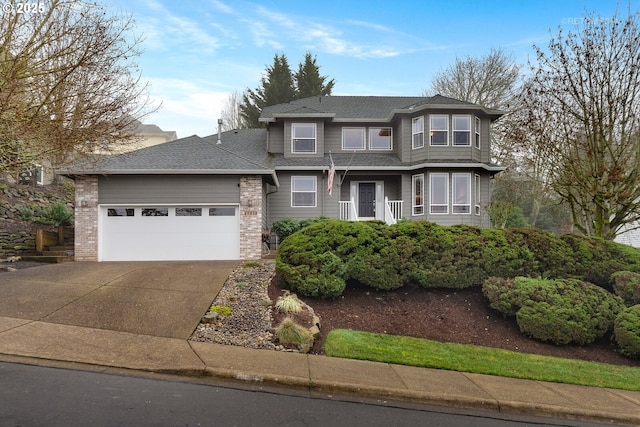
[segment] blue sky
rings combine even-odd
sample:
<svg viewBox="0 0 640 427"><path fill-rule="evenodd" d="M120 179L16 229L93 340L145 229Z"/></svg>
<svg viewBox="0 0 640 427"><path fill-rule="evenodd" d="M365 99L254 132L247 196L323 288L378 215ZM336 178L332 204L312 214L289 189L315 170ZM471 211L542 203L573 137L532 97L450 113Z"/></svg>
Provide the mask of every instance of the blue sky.
<svg viewBox="0 0 640 427"><path fill-rule="evenodd" d="M492 48L501 48L524 66L533 55L532 44L544 47L558 28L568 31L582 25L587 12L595 12L609 18L618 8L624 17L629 3L633 12L639 11L640 0L618 2L606 0L488 0L484 1L378 0L274 0L266 1L220 0L179 1L163 0L102 0L116 12L130 13L136 22L136 32L144 38L142 45L144 51L138 61L144 80L150 82L150 94L154 100L163 104L161 110L146 119L145 123L155 123L165 130L175 130L180 138L195 134L204 136L216 133L218 117L230 93L257 87L266 66L272 64L275 53L286 55L294 72L307 50L315 55L322 74L336 80L333 95L376 95L417 96L428 90L433 75L453 63L456 57L483 56Z"/></svg>

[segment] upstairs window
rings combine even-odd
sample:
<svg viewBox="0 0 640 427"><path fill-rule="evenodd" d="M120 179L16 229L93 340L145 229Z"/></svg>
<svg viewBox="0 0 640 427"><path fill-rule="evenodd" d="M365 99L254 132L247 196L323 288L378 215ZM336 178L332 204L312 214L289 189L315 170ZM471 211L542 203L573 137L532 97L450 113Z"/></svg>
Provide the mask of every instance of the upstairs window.
<svg viewBox="0 0 640 427"><path fill-rule="evenodd" d="M392 128L388 127L384 127L380 128L373 127L369 129L369 146L371 150L392 150Z"/></svg>
<svg viewBox="0 0 640 427"><path fill-rule="evenodd" d="M449 121L447 115L430 115L430 144L433 146L444 146L448 145L448 137Z"/></svg>
<svg viewBox="0 0 640 427"><path fill-rule="evenodd" d="M365 128L342 128L342 150L365 150Z"/></svg>
<svg viewBox="0 0 640 427"><path fill-rule="evenodd" d="M316 123L292 123L292 153L316 153Z"/></svg>
<svg viewBox="0 0 640 427"><path fill-rule="evenodd" d="M291 176L291 207L316 207L317 180L315 176Z"/></svg>
<svg viewBox="0 0 640 427"><path fill-rule="evenodd" d="M420 116L413 119L412 122L412 149L416 149L424 147L424 117Z"/></svg>
<svg viewBox="0 0 640 427"><path fill-rule="evenodd" d="M452 117L453 125L453 146L470 146L471 142L471 117L466 115L455 115Z"/></svg>
<svg viewBox="0 0 640 427"><path fill-rule="evenodd" d="M477 117L475 117L475 148L480 150L481 146L481 141L480 137L481 133L481 120Z"/></svg>
<svg viewBox="0 0 640 427"><path fill-rule="evenodd" d="M452 173L452 180L453 186L452 191L452 214L467 214L471 213L470 209L471 205L471 175L467 173Z"/></svg>

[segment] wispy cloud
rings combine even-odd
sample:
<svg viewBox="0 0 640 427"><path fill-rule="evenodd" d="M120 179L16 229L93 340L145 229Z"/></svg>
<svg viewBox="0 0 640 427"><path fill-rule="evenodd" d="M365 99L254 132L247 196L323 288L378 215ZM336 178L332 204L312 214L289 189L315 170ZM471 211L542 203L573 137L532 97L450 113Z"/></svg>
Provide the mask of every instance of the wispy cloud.
<svg viewBox="0 0 640 427"><path fill-rule="evenodd" d="M142 21L142 27L145 34L150 41L148 45L156 49L162 49L166 50L175 49L177 45L183 51L198 51L204 53L211 53L217 49L222 45L221 41L216 37L211 34L196 21L173 13L161 4L154 0L147 0L144 4L153 12L153 16L147 16L146 21Z"/></svg>

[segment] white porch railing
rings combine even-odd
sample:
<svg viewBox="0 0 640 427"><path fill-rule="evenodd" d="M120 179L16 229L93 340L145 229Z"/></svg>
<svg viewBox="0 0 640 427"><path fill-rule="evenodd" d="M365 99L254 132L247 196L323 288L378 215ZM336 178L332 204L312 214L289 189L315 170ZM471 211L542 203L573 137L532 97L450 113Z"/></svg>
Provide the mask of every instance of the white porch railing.
<svg viewBox="0 0 640 427"><path fill-rule="evenodd" d="M387 197L385 197L385 202L384 207L385 211L385 215L384 219L387 224L395 224L402 216L403 201L401 200L393 201L389 201Z"/></svg>
<svg viewBox="0 0 640 427"><path fill-rule="evenodd" d="M384 210L384 221L389 224L394 224L402 217L403 205L403 201L399 200L389 201L387 197L385 197ZM342 220L358 221L359 219L357 214L355 201L353 198L349 201L339 201L339 218Z"/></svg>
<svg viewBox="0 0 640 427"><path fill-rule="evenodd" d="M343 220L357 221L359 220L355 206L355 202L353 198L349 201L339 201L340 215L340 219Z"/></svg>

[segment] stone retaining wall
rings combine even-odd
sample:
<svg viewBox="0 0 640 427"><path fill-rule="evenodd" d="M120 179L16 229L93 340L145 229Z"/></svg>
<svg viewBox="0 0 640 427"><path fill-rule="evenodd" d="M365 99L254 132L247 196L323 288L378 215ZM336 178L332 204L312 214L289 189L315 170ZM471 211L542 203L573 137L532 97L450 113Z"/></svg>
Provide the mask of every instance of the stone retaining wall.
<svg viewBox="0 0 640 427"><path fill-rule="evenodd" d="M39 224L28 221L21 220L19 216L19 207L26 205L35 211L61 200L73 209L73 204L66 200L60 187L51 188L47 186L32 187L32 186L10 184L0 180L0 257L4 257L25 254L35 254L35 229L40 228L55 231L55 227Z"/></svg>

